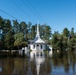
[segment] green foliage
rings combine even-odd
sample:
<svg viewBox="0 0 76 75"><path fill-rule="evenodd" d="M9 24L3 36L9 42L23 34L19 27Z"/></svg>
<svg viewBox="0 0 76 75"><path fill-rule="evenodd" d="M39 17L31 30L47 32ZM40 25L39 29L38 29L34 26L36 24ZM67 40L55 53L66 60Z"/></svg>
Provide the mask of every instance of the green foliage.
<svg viewBox="0 0 76 75"><path fill-rule="evenodd" d="M41 38L45 40L48 40L48 42L51 36L51 30L50 26L49 26L46 24L40 26L40 30Z"/></svg>
<svg viewBox="0 0 76 75"><path fill-rule="evenodd" d="M59 32L54 32L52 40L52 45L54 50L59 50L60 53L62 53L69 49L69 50L73 50L72 51L76 49L76 34L74 32L74 28L70 29L72 30L70 31L66 28L65 27L62 33L62 34L57 33Z"/></svg>
<svg viewBox="0 0 76 75"><path fill-rule="evenodd" d="M4 39L5 38L4 40L6 49L12 50L14 46L14 37L12 31L10 31L5 35Z"/></svg>
<svg viewBox="0 0 76 75"><path fill-rule="evenodd" d="M21 22L19 26L20 31L19 29L19 31L25 33L23 34L27 33L27 24L25 22Z"/></svg>
<svg viewBox="0 0 76 75"><path fill-rule="evenodd" d="M52 44L53 48L57 49L55 48L57 48L59 43L58 44L59 40L59 35L61 35L57 32L54 32L52 40Z"/></svg>
<svg viewBox="0 0 76 75"><path fill-rule="evenodd" d="M19 31L19 24L17 20L13 20L13 28L15 33L18 33Z"/></svg>
<svg viewBox="0 0 76 75"><path fill-rule="evenodd" d="M12 22L8 19L3 19L0 15L0 30L2 33L0 35L3 37L1 38L0 36L0 49L10 49L10 50L16 47L20 49L20 47L24 47L28 45L28 40L33 40L35 38L36 34L36 32L37 24L32 25L31 21L30 23L29 21L28 24L26 22L22 21L23 22L18 22L17 20L13 20L13 23L10 23ZM66 52L64 51L69 49L72 50L72 51L76 49L76 33L74 32L74 28L71 28L71 30L68 30L68 28L64 28L62 32L63 33L58 33L58 31L56 31L53 33L51 33L51 29L49 25L45 24L41 25L40 23L39 26L40 28L39 29L41 38L46 41L47 41L48 44L52 44L52 46L55 51L58 50L62 53L62 52ZM50 38L51 36L51 40Z"/></svg>
<svg viewBox="0 0 76 75"><path fill-rule="evenodd" d="M36 27L33 25L31 28L31 39L33 40L35 38L36 32Z"/></svg>
<svg viewBox="0 0 76 75"><path fill-rule="evenodd" d="M69 41L68 45L70 49L74 50L75 48L76 50L76 38L71 38Z"/></svg>
<svg viewBox="0 0 76 75"><path fill-rule="evenodd" d="M14 41L14 46L17 46L19 50L19 47L23 44L24 40L24 36L22 32L16 34L14 35L15 43Z"/></svg>
<svg viewBox="0 0 76 75"><path fill-rule="evenodd" d="M4 45L3 44L3 40L0 39L0 50L3 49Z"/></svg>
<svg viewBox="0 0 76 75"><path fill-rule="evenodd" d="M69 33L69 30L66 28L64 28L62 34L63 36L68 37Z"/></svg>

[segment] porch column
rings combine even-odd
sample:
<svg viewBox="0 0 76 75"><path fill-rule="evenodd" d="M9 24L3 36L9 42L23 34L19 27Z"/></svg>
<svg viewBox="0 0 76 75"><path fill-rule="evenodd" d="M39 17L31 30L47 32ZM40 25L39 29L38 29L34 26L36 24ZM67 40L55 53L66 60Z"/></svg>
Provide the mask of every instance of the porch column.
<svg viewBox="0 0 76 75"><path fill-rule="evenodd" d="M41 44L39 44L39 50L41 50Z"/></svg>

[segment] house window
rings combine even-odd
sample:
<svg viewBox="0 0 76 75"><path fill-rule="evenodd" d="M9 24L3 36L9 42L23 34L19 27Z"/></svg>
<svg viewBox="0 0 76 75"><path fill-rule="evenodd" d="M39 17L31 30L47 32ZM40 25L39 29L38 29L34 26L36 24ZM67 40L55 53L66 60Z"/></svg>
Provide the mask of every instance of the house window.
<svg viewBox="0 0 76 75"><path fill-rule="evenodd" d="M29 45L29 49L30 51L30 47Z"/></svg>
<svg viewBox="0 0 76 75"><path fill-rule="evenodd" d="M41 48L42 50L42 46L41 44Z"/></svg>
<svg viewBox="0 0 76 75"><path fill-rule="evenodd" d="M35 49L35 45L33 45L34 50Z"/></svg>
<svg viewBox="0 0 76 75"><path fill-rule="evenodd" d="M37 48L39 46L37 43Z"/></svg>

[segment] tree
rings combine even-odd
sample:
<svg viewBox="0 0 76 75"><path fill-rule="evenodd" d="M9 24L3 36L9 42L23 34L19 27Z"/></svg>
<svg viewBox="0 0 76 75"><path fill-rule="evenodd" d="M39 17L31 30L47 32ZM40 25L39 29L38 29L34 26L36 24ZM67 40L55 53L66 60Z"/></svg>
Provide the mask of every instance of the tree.
<svg viewBox="0 0 76 75"><path fill-rule="evenodd" d="M51 30L50 26L46 26L45 29L45 39L48 40L50 39L51 35ZM46 38L46 36L47 36L47 37Z"/></svg>
<svg viewBox="0 0 76 75"><path fill-rule="evenodd" d="M72 52L76 47L76 36L74 30L74 28L71 28L70 35L68 39L68 47Z"/></svg>
<svg viewBox="0 0 76 75"><path fill-rule="evenodd" d="M19 50L21 46L23 44L28 44L23 42L25 42L24 36L22 32L21 32L14 35L15 43L14 41L14 46L18 46L17 47Z"/></svg>
<svg viewBox="0 0 76 75"><path fill-rule="evenodd" d="M1 51L4 47L4 44L2 43L4 43L2 39L0 39L0 49Z"/></svg>
<svg viewBox="0 0 76 75"><path fill-rule="evenodd" d="M5 35L10 29L12 29L11 21L8 19L4 19L4 31Z"/></svg>
<svg viewBox="0 0 76 75"><path fill-rule="evenodd" d="M2 17L0 15L0 32L3 32L4 26L4 21ZM3 33L2 34L3 36Z"/></svg>
<svg viewBox="0 0 76 75"><path fill-rule="evenodd" d="M57 47L58 44L58 40L59 42L58 37L59 39L58 35L59 37L59 33L55 31L53 35L52 41L52 45L54 49L57 49L58 45Z"/></svg>
<svg viewBox="0 0 76 75"><path fill-rule="evenodd" d="M20 32L24 32L22 33L26 34L27 28L27 24L25 22L21 22L19 26L20 30Z"/></svg>
<svg viewBox="0 0 76 75"><path fill-rule="evenodd" d="M12 29L11 22L9 19L4 19L0 17L0 27L1 35L0 33L1 37L1 45L2 49L5 48L6 44L6 42L5 42L8 34L6 33L10 32L8 31ZM8 47L10 44L7 46ZM9 35L9 37L10 37L10 36ZM3 45L3 46L2 47L2 45Z"/></svg>
<svg viewBox="0 0 76 75"><path fill-rule="evenodd" d="M48 24L42 24L44 25L40 25L40 34L42 39L49 41L51 36L51 30L50 26L46 25Z"/></svg>
<svg viewBox="0 0 76 75"><path fill-rule="evenodd" d="M19 26L20 26L20 32L23 32L25 39L28 40L28 31L27 24L25 22L21 22Z"/></svg>
<svg viewBox="0 0 76 75"><path fill-rule="evenodd" d="M36 27L33 25L31 28L31 39L33 40L35 38L36 34Z"/></svg>
<svg viewBox="0 0 76 75"><path fill-rule="evenodd" d="M67 43L65 43L63 35L59 34L58 32L54 32L52 40L52 43L53 49L58 50L59 50L60 54L64 53L63 52L64 49L65 51L66 46L65 48L66 44Z"/></svg>
<svg viewBox="0 0 76 75"><path fill-rule="evenodd" d="M70 33L71 37L74 37L74 28L71 28L71 32Z"/></svg>
<svg viewBox="0 0 76 75"><path fill-rule="evenodd" d="M64 28L62 33L63 39L63 46L64 50L68 48L68 39L70 35L70 30L69 32L68 28Z"/></svg>
<svg viewBox="0 0 76 75"><path fill-rule="evenodd" d="M45 40L45 25L44 24L39 26L40 28L40 34L41 38Z"/></svg>
<svg viewBox="0 0 76 75"><path fill-rule="evenodd" d="M69 33L69 30L66 28L64 28L62 34L63 36L68 37Z"/></svg>
<svg viewBox="0 0 76 75"><path fill-rule="evenodd" d="M5 38L4 40L6 49L12 50L14 46L14 38L12 30L11 30L5 35L4 39Z"/></svg>
<svg viewBox="0 0 76 75"><path fill-rule="evenodd" d="M17 20L13 20L13 28L15 33L18 33L20 28L19 27L19 22Z"/></svg>
<svg viewBox="0 0 76 75"><path fill-rule="evenodd" d="M28 40L32 39L31 38L31 31L32 23L30 22L28 22L27 27L28 32L27 35Z"/></svg>

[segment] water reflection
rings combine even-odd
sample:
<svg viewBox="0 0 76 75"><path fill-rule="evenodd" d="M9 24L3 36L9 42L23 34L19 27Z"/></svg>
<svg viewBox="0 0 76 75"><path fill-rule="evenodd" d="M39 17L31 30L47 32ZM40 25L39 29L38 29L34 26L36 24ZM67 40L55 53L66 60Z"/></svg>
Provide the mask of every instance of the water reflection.
<svg viewBox="0 0 76 75"><path fill-rule="evenodd" d="M70 54L70 55L66 57L64 56L63 58L55 57L51 58L47 57L46 58L42 57L37 57L31 60L30 58L0 58L0 75L62 75L60 74L65 75L76 75L76 55L74 54Z"/></svg>

